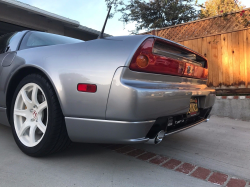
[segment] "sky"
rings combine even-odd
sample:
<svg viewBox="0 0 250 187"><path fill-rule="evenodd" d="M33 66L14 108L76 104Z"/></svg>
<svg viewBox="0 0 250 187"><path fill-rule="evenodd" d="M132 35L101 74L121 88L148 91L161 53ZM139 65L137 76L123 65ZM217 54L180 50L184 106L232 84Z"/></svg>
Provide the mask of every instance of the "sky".
<svg viewBox="0 0 250 187"><path fill-rule="evenodd" d="M75 20L80 22L81 25L100 31L102 28L107 14L107 10L105 0L19 0L19 1L53 13ZM132 23L124 25L123 22L119 21L121 14L117 13L112 19L109 19L106 27L105 32L111 35L117 36L130 34L129 30L135 30L135 23ZM250 0L241 0L242 4L250 8ZM204 3L206 0L198 0L198 3Z"/></svg>

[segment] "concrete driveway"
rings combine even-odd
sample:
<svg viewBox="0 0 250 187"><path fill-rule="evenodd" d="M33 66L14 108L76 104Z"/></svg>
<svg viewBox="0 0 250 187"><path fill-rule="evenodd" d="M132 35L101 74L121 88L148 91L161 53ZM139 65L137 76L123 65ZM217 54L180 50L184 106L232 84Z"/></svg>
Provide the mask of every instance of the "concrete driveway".
<svg viewBox="0 0 250 187"><path fill-rule="evenodd" d="M88 186L167 186L204 187L217 186L214 182L218 178L215 174L220 173L219 178L224 180L223 186L235 187L248 186L248 179L250 179L250 123L223 118L213 116L209 123L205 123L181 133L166 137L160 145L155 146L143 144L126 147L112 146L105 147L93 144L73 144L70 148L63 152L44 158L32 158L25 155L20 151L13 140L10 128L0 125L0 186ZM126 155L124 149L133 153L132 149L137 149L146 152L138 157ZM188 174L184 174L180 168L186 164L194 167ZM203 173L196 173L200 168L210 172L204 179L200 179ZM168 158L163 163L152 164L160 158ZM172 163L178 163L172 168Z"/></svg>

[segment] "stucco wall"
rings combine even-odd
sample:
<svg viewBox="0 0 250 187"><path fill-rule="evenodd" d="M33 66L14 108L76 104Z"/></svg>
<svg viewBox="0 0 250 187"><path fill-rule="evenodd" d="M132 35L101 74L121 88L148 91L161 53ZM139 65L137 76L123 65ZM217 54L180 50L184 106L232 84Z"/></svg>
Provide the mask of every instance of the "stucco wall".
<svg viewBox="0 0 250 187"><path fill-rule="evenodd" d="M220 97L217 96L215 104L211 113L213 115L215 115L223 117L227 117L246 121L250 121L250 97L248 96L218 96Z"/></svg>

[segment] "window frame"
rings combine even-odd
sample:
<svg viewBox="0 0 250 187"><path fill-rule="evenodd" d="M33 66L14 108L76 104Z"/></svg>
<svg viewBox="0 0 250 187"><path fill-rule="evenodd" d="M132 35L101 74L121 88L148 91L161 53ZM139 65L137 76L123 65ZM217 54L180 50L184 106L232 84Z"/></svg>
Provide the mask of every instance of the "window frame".
<svg viewBox="0 0 250 187"><path fill-rule="evenodd" d="M61 35L44 32L38 31L28 31L23 37L19 45L18 50L22 50L35 48L40 47L51 46L58 45L73 44L73 43L74 42L70 43L54 44L42 46L35 46L29 47L27 46L27 42L29 38L32 33L45 33L49 35L56 35L67 38L72 39L77 41L78 40L80 44L80 42L86 42L83 40L77 39L74 38ZM77 43L76 41L75 43Z"/></svg>
<svg viewBox="0 0 250 187"><path fill-rule="evenodd" d="M10 40L14 38L13 37L19 32L10 32L12 33L8 33L1 36L1 38L3 38L7 36L8 35L9 35L8 38L5 43L5 46L2 53L0 49L0 54L3 54L9 52L10 49L11 51L11 47L10 47L12 42L14 42Z"/></svg>

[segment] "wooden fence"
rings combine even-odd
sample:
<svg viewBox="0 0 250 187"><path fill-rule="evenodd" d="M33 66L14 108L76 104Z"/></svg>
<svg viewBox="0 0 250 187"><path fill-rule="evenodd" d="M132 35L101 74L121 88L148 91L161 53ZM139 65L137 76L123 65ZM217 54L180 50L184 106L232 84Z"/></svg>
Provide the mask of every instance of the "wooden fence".
<svg viewBox="0 0 250 187"><path fill-rule="evenodd" d="M198 52L203 55L208 59L209 67L209 76L208 85L213 87L220 88L224 88L228 87L235 88L250 88L250 29L239 31L234 32L196 39L179 42L179 43L188 47Z"/></svg>
<svg viewBox="0 0 250 187"><path fill-rule="evenodd" d="M208 59L209 67L209 76L208 85L217 89L239 89L243 88L249 92L250 92L250 85L250 21L250 9L247 10L230 14L226 16L221 16L200 20L165 28L151 31L143 34L152 34L175 41L196 51L203 55Z"/></svg>

